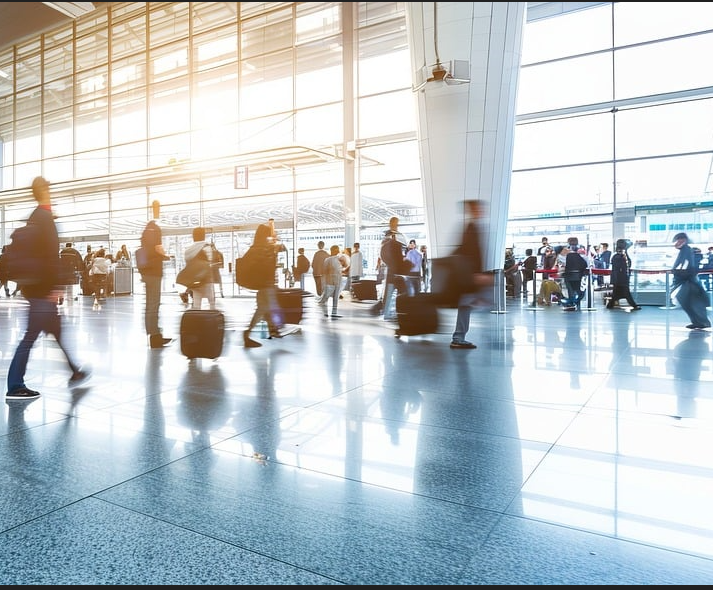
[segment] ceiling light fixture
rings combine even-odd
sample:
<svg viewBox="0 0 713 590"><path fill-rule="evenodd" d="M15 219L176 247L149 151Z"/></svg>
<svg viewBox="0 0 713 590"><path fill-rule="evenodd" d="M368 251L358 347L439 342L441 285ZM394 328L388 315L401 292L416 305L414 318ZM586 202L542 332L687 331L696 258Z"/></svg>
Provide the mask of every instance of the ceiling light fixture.
<svg viewBox="0 0 713 590"><path fill-rule="evenodd" d="M411 89L415 92L422 90L428 82L444 82L449 85L454 84L462 84L470 82L469 69L469 65L467 61L463 60L452 60L445 65L440 60L438 45L437 10L437 2L433 2L434 49L435 53L436 63L430 66L425 65L415 72L418 83Z"/></svg>

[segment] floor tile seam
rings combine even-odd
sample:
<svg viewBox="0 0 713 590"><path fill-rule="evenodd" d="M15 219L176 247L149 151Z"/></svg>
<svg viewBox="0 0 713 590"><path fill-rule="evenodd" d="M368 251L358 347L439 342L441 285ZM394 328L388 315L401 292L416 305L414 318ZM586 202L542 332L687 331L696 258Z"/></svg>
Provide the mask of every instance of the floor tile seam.
<svg viewBox="0 0 713 590"><path fill-rule="evenodd" d="M58 509L59 510L66 507L88 499L96 500L119 509L141 516L174 528L182 530L191 534L197 535L210 543L217 543L244 551L252 554L262 559L268 559L273 562L279 563L320 577L325 579L329 579L342 584L348 584L348 582L339 580L328 574L318 572L276 557L260 551L256 550L254 546L248 546L209 534L202 530L199 530L166 518L160 517L120 503L116 501L102 498L93 494Z"/></svg>
<svg viewBox="0 0 713 590"><path fill-rule="evenodd" d="M582 534L589 535L629 545L643 547L663 551L669 553L688 557L707 562L713 563L713 555L692 552L669 546L660 545L628 537L623 537L613 533L607 533L578 526L565 524L551 520L510 512L508 507L502 514L502 520L509 519L515 519L532 522L567 530L575 531ZM610 510L602 509L598 511L601 515L614 516ZM652 518L644 518L639 521L645 524L652 522ZM706 533L710 537L710 531L701 531ZM517 502L519 498L517 497L512 501ZM621 514L617 509L617 515Z"/></svg>
<svg viewBox="0 0 713 590"><path fill-rule="evenodd" d="M645 469L654 472L661 472L697 477L713 482L713 467L708 467L685 463L666 461L648 457L628 455L617 452L572 446L555 442L550 444L550 448L542 460L538 462L538 469L544 460L556 454L583 460L593 461L599 464L614 465L636 469Z"/></svg>

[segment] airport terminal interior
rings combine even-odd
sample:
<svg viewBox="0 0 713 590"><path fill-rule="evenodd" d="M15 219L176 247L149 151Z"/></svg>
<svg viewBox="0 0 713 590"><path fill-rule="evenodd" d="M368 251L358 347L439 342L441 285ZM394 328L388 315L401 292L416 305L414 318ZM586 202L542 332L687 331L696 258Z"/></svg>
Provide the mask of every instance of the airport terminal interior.
<svg viewBox="0 0 713 590"><path fill-rule="evenodd" d="M143 327L144 300L139 283L133 295L111 296L96 306L92 297L79 295L58 307L72 350L93 377L80 387L68 388L68 365L51 337L42 338L33 349L26 382L43 395L32 402L6 402L0 425L2 509L0 581L7 584L709 584L713 577L713 386L711 331L689 331L681 309L652 306L607 310L595 291L579 313L567 313L559 306L533 306L529 298L508 298L501 310L485 305L474 310L468 338L478 346L471 351L448 348L456 310L440 309L440 327L435 335L395 337L395 323L371 314L372 302L352 300L346 292L339 304L340 319L324 318L313 296L305 296L301 332L277 339L253 332L260 348L245 349L241 338L254 307L254 297L217 297L227 321L223 352L217 359L187 359L181 352L178 325L185 308L177 293L164 292L159 314L165 335L176 339L164 349L149 349ZM24 322L25 300L1 297L0 370L4 375Z"/></svg>
<svg viewBox="0 0 713 590"><path fill-rule="evenodd" d="M101 301L77 286L58 306L71 353L91 378L72 385L67 361L51 336L42 336L32 349L25 385L42 394L35 400L6 400L0 416L0 584L442 584L710 584L713 578L713 349L711 329L689 330L687 314L670 302L672 235L685 230L703 253L713 244L712 71L699 57L713 52L713 4L685 2L481 3L128 2L0 3L0 9L0 242L5 243L36 205L27 187L38 174L49 180L61 243L135 251L148 218L159 218L167 251L160 316L167 347L150 349L144 329L144 286L134 265L111 268L112 287ZM575 235L588 248L625 238L632 243L632 291L641 308L606 309L602 291L590 290L579 312L537 303L536 291L508 296L500 281L472 312L468 349L450 348L457 310L440 307L438 329L418 336L397 335L397 323L371 313L375 300L339 299L338 318L323 317L309 276L294 333L272 338L258 325L251 335L260 347L246 348L242 337L255 306L255 293L237 287L231 267L249 244L258 224L272 220L292 259L284 257L279 284L284 288L298 246L311 258L318 240L344 247L361 241L365 277L376 277L380 239L392 215L406 236L427 247L432 261L449 253L460 235L462 200L477 194L491 205L487 268L499 278L506 246L521 260L546 235L554 246ZM224 292L216 301L226 320L222 351L216 358L186 358L178 328L187 308L174 283L194 228L200 225L225 255ZM27 300L0 291L0 374L4 379L26 323Z"/></svg>

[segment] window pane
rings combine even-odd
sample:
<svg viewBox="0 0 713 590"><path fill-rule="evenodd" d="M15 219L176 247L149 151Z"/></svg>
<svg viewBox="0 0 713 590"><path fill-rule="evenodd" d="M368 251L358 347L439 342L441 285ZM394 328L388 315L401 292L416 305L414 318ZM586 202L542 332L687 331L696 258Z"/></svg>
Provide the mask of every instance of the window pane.
<svg viewBox="0 0 713 590"><path fill-rule="evenodd" d="M637 203L666 203L698 201L711 198L706 191L710 190L711 154L689 156L676 156L628 162L620 162L617 166L617 204L628 202Z"/></svg>
<svg viewBox="0 0 713 590"><path fill-rule="evenodd" d="M74 78L71 76L57 79L47 83L43 86L44 90L43 96L44 100L44 107L45 111L58 109L71 108L75 97L75 89Z"/></svg>
<svg viewBox="0 0 713 590"><path fill-rule="evenodd" d="M402 88L410 88L412 84L411 60L408 48L406 30L402 29L395 30L391 22L371 27L359 31L358 65L360 73L358 80L359 85L358 92L360 96Z"/></svg>
<svg viewBox="0 0 713 590"><path fill-rule="evenodd" d="M146 154L147 150L147 146L146 142L142 141L114 147L110 148L110 173L114 174L118 173L144 169L148 166Z"/></svg>
<svg viewBox="0 0 713 590"><path fill-rule="evenodd" d="M713 54L713 33L704 35L674 40L645 46L635 47L617 51L615 55L616 91L616 98L619 99L713 86L713 68L703 67L693 67L694 56L707 56Z"/></svg>
<svg viewBox="0 0 713 590"><path fill-rule="evenodd" d="M219 67L229 65L235 70L238 58L238 52L237 29L234 25L210 32L203 35L197 35L193 37L193 50L194 62L193 66L195 71L214 70Z"/></svg>
<svg viewBox="0 0 713 590"><path fill-rule="evenodd" d="M420 156L418 150L418 142L414 140L367 147L360 150L361 179L362 183L367 184L378 182L387 182L391 179L407 179L420 178ZM421 190L413 196L421 200Z"/></svg>
<svg viewBox="0 0 713 590"><path fill-rule="evenodd" d="M19 91L39 86L41 82L41 58L39 53L25 55L17 61L15 70L16 82L16 89Z"/></svg>
<svg viewBox="0 0 713 590"><path fill-rule="evenodd" d="M343 121L342 103L301 110L296 113L296 144L313 147L340 144L344 136Z"/></svg>
<svg viewBox="0 0 713 590"><path fill-rule="evenodd" d="M171 136L154 139L149 142L149 158L148 167L166 166L173 161L179 161L185 159L190 158L190 134L181 134L179 135Z"/></svg>
<svg viewBox="0 0 713 590"><path fill-rule="evenodd" d="M690 152L713 149L713 99L706 99L634 109L621 109L616 115L617 156L622 159L676 153Z"/></svg>
<svg viewBox="0 0 713 590"><path fill-rule="evenodd" d="M282 114L249 120L241 121L239 126L240 136L240 152L251 152L274 147L276 145L294 145L294 119L291 115L287 116Z"/></svg>
<svg viewBox="0 0 713 590"><path fill-rule="evenodd" d="M162 44L176 40L188 38L189 26L188 12L189 2L166 2L164 3L150 3L160 5L158 9L152 9L149 15L150 22L149 26L150 40L150 49L154 49Z"/></svg>
<svg viewBox="0 0 713 590"><path fill-rule="evenodd" d="M215 31L224 25L233 25L233 33L237 38L237 33L238 3L230 2L191 2L191 16L193 23L193 34L195 35L205 31Z"/></svg>
<svg viewBox="0 0 713 590"><path fill-rule="evenodd" d="M613 2L614 14L616 20L615 35L615 44L619 46L632 44L701 31L713 29L713 5L709 2L648 2L644 3L626 2Z"/></svg>
<svg viewBox="0 0 713 590"><path fill-rule="evenodd" d="M588 208L588 212L611 211L613 200L613 167L610 163L593 165L520 172L513 172L510 189L510 207L512 216L525 215L544 217L558 216L574 213L582 213L584 207Z"/></svg>
<svg viewBox="0 0 713 590"><path fill-rule="evenodd" d="M297 56L295 86L296 95L295 99L297 108L341 100L343 95L343 75L341 44L335 39L330 42L322 42L312 45L301 46L297 50Z"/></svg>
<svg viewBox="0 0 713 590"><path fill-rule="evenodd" d="M247 59L292 47L294 44L293 35L292 8L288 8L260 15L258 17L247 19L242 21L240 41L242 58Z"/></svg>
<svg viewBox="0 0 713 590"><path fill-rule="evenodd" d="M98 10L91 13L87 18L76 19L75 58L75 63L78 71L93 68L100 64L106 64L108 60L108 47L107 32L108 28L106 11Z"/></svg>
<svg viewBox="0 0 713 590"><path fill-rule="evenodd" d="M300 44L313 41L337 34L341 31L341 3L315 2L297 3L296 8L295 26L296 36L296 43Z"/></svg>
<svg viewBox="0 0 713 590"><path fill-rule="evenodd" d="M568 56L571 56L610 48L612 37L612 11L610 3L604 3L600 6L558 15L554 17L528 22L522 45L522 65Z"/></svg>
<svg viewBox="0 0 713 590"><path fill-rule="evenodd" d="M241 117L247 118L284 111L291 111L293 107L293 61L291 51L277 54L255 58L241 63L240 109Z"/></svg>
<svg viewBox="0 0 713 590"><path fill-rule="evenodd" d="M75 150L80 151L97 148L105 148L108 144L108 106L106 100L78 104L75 109L75 128L76 132L75 143ZM94 173L88 176L95 176Z"/></svg>
<svg viewBox="0 0 713 590"><path fill-rule="evenodd" d="M612 67L610 54L587 56L522 68L520 72L517 112L521 114L602 102L611 100L613 96L612 85Z"/></svg>
<svg viewBox="0 0 713 590"><path fill-rule="evenodd" d="M101 176L109 174L109 152L107 148L74 154L75 156L74 162L75 168L75 176L71 176L67 179L76 178L89 178L95 176Z"/></svg>
<svg viewBox="0 0 713 590"><path fill-rule="evenodd" d="M42 156L41 125L41 119L38 113L37 115L17 120L15 128L16 136L15 140L16 158L16 163L40 161ZM35 112L40 113L39 109Z"/></svg>
<svg viewBox="0 0 713 590"><path fill-rule="evenodd" d="M108 69L106 63L102 66L81 72L77 74L75 89L77 101L84 101L102 99L106 99L108 94L107 77Z"/></svg>
<svg viewBox="0 0 713 590"><path fill-rule="evenodd" d="M238 118L238 106L239 102L238 85L238 75L234 65L229 65L201 73L194 76L194 86L192 110L192 123L194 129L214 126L219 122L235 122Z"/></svg>
<svg viewBox="0 0 713 590"><path fill-rule="evenodd" d="M124 59L117 60L111 64L111 89L113 93L121 92L130 89L132 90L138 87L145 88L146 80L146 62L145 55L137 55Z"/></svg>
<svg viewBox="0 0 713 590"><path fill-rule="evenodd" d="M188 72L188 43L186 39L182 41L158 48L150 51L150 82L155 83L179 77L185 77Z"/></svg>
<svg viewBox="0 0 713 590"><path fill-rule="evenodd" d="M70 104L66 109L51 112L46 114L44 124L44 154L46 158L61 156L69 156L70 161L74 149L72 108Z"/></svg>
<svg viewBox="0 0 713 590"><path fill-rule="evenodd" d="M136 141L147 137L147 114L145 91L141 88L136 90L117 94L112 97L111 120L111 139L113 144Z"/></svg>
<svg viewBox="0 0 713 590"><path fill-rule="evenodd" d="M513 170L607 160L613 159L612 117L610 113L573 117L533 123L524 123L516 127L513 160Z"/></svg>
<svg viewBox="0 0 713 590"><path fill-rule="evenodd" d="M131 55L139 54L145 58L146 40L146 15L143 9L136 14L124 16L119 20L112 20L112 42L111 47L113 60L116 60Z"/></svg>
<svg viewBox="0 0 713 590"><path fill-rule="evenodd" d="M162 84L152 85L149 118L149 136L156 137L189 129L190 119L190 108L189 91L187 78L181 78Z"/></svg>
<svg viewBox="0 0 713 590"><path fill-rule="evenodd" d="M359 117L359 130L358 137L363 138L369 138L414 131L414 121L416 121L416 102L409 86L408 90L358 99ZM390 114L385 118L384 113Z"/></svg>
<svg viewBox="0 0 713 590"><path fill-rule="evenodd" d="M44 82L47 83L56 79L70 77L73 73L73 51L72 28L67 28L62 35L56 35L52 44L46 44L44 59Z"/></svg>

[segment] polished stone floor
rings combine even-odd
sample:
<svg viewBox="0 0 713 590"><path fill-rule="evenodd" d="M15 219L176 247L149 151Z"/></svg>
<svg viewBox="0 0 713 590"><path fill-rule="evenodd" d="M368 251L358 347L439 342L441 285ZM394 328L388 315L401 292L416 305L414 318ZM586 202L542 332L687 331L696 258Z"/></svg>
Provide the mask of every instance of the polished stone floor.
<svg viewBox="0 0 713 590"><path fill-rule="evenodd" d="M683 311L646 306L642 311L608 310L597 304L580 312L564 312L556 306L533 310L527 302L510 299L505 309L474 311L469 338L479 346L475 351L449 349L454 310L441 310L442 330L435 335L394 338L394 324L368 314L369 305L345 298L340 304L341 319L324 319L309 298L300 334L262 341L262 348L244 349L240 336L253 308L253 299L237 296L217 300L228 321L223 355L216 360L187 361L177 341L161 351L148 349L143 331L143 294L112 297L94 310L90 296L61 307L67 334L81 361L92 366L93 380L71 392L67 387L68 367L51 337L36 343L26 382L43 396L32 402L6 402L0 425L0 583L11 584L708 584L713 582L713 358L710 333L688 332ZM4 375L24 325L25 303L21 298L0 298L0 350ZM175 293L163 294L161 314L165 335L176 336L183 306Z"/></svg>

